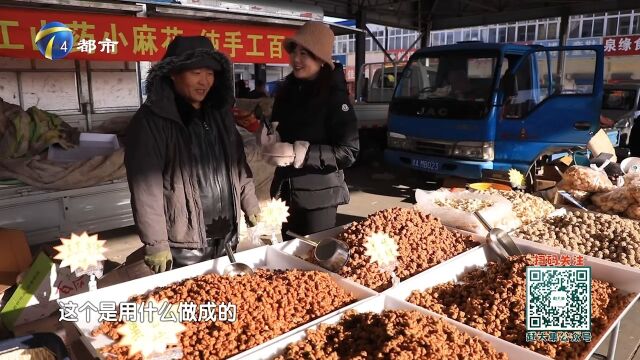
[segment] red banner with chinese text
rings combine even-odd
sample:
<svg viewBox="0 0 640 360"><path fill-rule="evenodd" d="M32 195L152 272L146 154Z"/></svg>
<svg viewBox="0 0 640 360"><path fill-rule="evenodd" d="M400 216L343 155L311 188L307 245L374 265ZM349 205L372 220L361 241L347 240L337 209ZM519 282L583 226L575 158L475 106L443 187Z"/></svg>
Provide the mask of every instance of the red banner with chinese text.
<svg viewBox="0 0 640 360"><path fill-rule="evenodd" d="M45 11L34 9L0 8L0 56L7 57L44 59L43 55L37 49L34 40L40 28L48 22L57 21L65 24L74 32L74 50L64 59L73 59L111 61L157 61L162 58L170 41L176 36L202 35L208 37L216 48L230 57L232 61L239 63L287 63L288 59L282 47L282 40L295 32L295 28L196 21L168 18L150 18L96 14L92 13ZM88 42L93 40L97 48L91 53L76 47L82 40ZM119 42L111 50L102 46L98 43L106 39Z"/></svg>
<svg viewBox="0 0 640 360"><path fill-rule="evenodd" d="M633 36L624 36L608 37L604 37L603 41L605 54L607 56L621 56L636 55L640 55L640 35L635 35Z"/></svg>

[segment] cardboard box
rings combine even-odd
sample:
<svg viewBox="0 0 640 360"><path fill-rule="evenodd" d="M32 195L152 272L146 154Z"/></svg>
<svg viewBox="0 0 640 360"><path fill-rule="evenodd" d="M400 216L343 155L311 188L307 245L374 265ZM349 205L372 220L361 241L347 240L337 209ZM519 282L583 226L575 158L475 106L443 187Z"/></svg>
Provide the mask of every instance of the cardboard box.
<svg viewBox="0 0 640 360"><path fill-rule="evenodd" d="M123 264L120 264L109 271L105 266L105 275L100 278L97 282L97 286L99 289L148 276L156 274L144 263L144 257L145 255L144 246L139 248L128 256Z"/></svg>
<svg viewBox="0 0 640 360"><path fill-rule="evenodd" d="M59 337L68 348L81 336L71 322L60 321L60 314L57 312L52 315L45 318L17 326L14 328L13 333L16 337L39 333L53 333Z"/></svg>
<svg viewBox="0 0 640 360"><path fill-rule="evenodd" d="M32 261L32 256L30 251L25 233L20 230L4 229L0 227L0 294L12 286L16 284L16 279L19 274L28 269Z"/></svg>
<svg viewBox="0 0 640 360"><path fill-rule="evenodd" d="M155 273L144 263L144 260L139 260L135 262L123 264L105 275L97 281L98 288L102 288L122 283L133 280L152 275Z"/></svg>
<svg viewBox="0 0 640 360"><path fill-rule="evenodd" d="M601 129L591 138L587 145L588 150L593 153L593 157L598 157L601 153L605 153L614 155L611 161L615 163L617 159L615 155L616 153L613 145L609 137L605 131Z"/></svg>
<svg viewBox="0 0 640 360"><path fill-rule="evenodd" d="M66 150L58 146L50 146L48 152L48 159L50 160L62 162L70 162L86 160L90 159L96 156L104 156L112 153L119 149L119 144L116 134L81 133L79 145L74 148Z"/></svg>
<svg viewBox="0 0 640 360"><path fill-rule="evenodd" d="M0 313L3 322L8 329L13 330L16 326L47 317L58 311L59 307L55 300L88 291L89 275L77 276L67 267L62 268L42 251L38 256L20 284Z"/></svg>

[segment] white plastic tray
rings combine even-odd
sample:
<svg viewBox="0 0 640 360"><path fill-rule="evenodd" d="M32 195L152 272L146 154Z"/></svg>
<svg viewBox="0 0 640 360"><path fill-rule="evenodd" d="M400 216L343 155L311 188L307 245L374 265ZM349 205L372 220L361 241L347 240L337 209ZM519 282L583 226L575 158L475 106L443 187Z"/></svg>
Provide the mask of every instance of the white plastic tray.
<svg viewBox="0 0 640 360"><path fill-rule="evenodd" d="M72 302L79 305L90 303L97 307L100 302L113 301L118 303L127 301L131 296L142 294L157 287L165 286L189 278L208 273L222 274L225 267L230 263L227 257L217 259L138 279L86 293L63 299L64 302ZM236 261L244 263L254 268L316 270L320 269L300 259L283 253L269 246L264 246L235 254ZM97 337L91 337L91 331L98 327L99 314L90 311L90 316L88 322L84 313L79 317L79 321L74 323L82 336L87 338L84 342L91 345L89 349L95 357L102 358L97 349L113 343L111 339L103 334ZM365 287L342 278L335 274L331 274L332 278L343 288L351 292L358 301L343 308L348 309L366 299L377 295L377 293ZM248 354L279 339L308 327L325 319L339 313L342 309L335 311L294 329L271 340L239 354Z"/></svg>
<svg viewBox="0 0 640 360"><path fill-rule="evenodd" d="M388 290L386 294L398 299L406 300L414 290L422 291L440 284L450 281L458 281L463 274L471 269L484 266L489 262L498 260L488 247L483 246L464 253L439 267L433 271L425 272L411 278ZM625 316L640 296L640 273L631 270L623 266L614 266L610 263L602 260L598 261L590 257L585 257L585 266L590 266L592 271L592 278L609 282L624 293L633 293L637 294L618 317L600 337L590 353L585 359L589 359L623 317ZM553 248L543 248L526 243L518 242L518 247L523 253L546 254L566 254L560 250ZM535 358L527 356L517 358L525 360ZM525 348L532 355L540 355Z"/></svg>
<svg viewBox="0 0 640 360"><path fill-rule="evenodd" d="M284 253L294 256L301 259L305 259L310 253L312 246L298 239L294 239L273 245L273 247ZM313 238L335 237L343 231L348 225L338 227L313 234ZM429 273L471 250L479 248L482 245L479 245L453 257L405 280L400 283L405 282L414 277L420 274ZM457 232L469 236L474 240L482 244L486 243L486 238L473 233L447 227L451 231ZM317 268L322 269L320 266L309 263ZM391 289L387 289L381 293L386 293Z"/></svg>
<svg viewBox="0 0 640 360"><path fill-rule="evenodd" d="M404 301L380 294L379 296L364 302L353 308L359 312L371 312L380 313L384 310L413 310L439 318L443 319L456 327L460 330L467 333L472 336L476 336L491 343L498 351L507 353L510 359L535 359L537 360L546 359L546 357L534 353L528 350L470 327ZM306 331L300 331L276 342L271 345L242 358L244 360L261 360L272 359L282 354L288 345L306 338ZM321 322L325 324L337 324L344 314L339 314ZM318 328L317 324L307 330Z"/></svg>

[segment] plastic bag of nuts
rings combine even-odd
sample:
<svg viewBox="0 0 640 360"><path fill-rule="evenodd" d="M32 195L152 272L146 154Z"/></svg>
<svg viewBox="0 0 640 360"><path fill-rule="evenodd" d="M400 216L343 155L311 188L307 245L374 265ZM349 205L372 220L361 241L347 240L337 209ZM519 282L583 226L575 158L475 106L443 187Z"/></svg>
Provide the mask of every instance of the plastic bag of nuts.
<svg viewBox="0 0 640 360"><path fill-rule="evenodd" d="M339 323L334 325L321 324L317 329L309 330L305 339L287 346L282 355L274 360L315 359L418 359L431 360L450 359L505 360L509 358L503 353L498 353L492 344L475 336L471 336L442 320L416 311L386 310L379 314L370 312L361 314L351 310L344 314Z"/></svg>
<svg viewBox="0 0 640 360"><path fill-rule="evenodd" d="M526 267L536 265L535 256L530 254L511 257L503 263L489 263L485 268L475 269L462 276L459 283L451 282L435 286L423 292L414 291L407 300L412 303L466 324L487 333L557 360L566 360L583 359L592 347L629 303L634 294L624 294L607 282L596 280L591 281L592 330L592 342L559 342L553 343L540 341L528 342L526 338Z"/></svg>
<svg viewBox="0 0 640 360"><path fill-rule="evenodd" d="M640 205L636 204L632 204L634 205L629 206L625 212L625 216L631 219L636 220L640 220Z"/></svg>
<svg viewBox="0 0 640 360"><path fill-rule="evenodd" d="M581 203L583 203L589 200L591 196L591 193L585 191L573 190L567 190L568 194L570 195L576 200Z"/></svg>
<svg viewBox="0 0 640 360"><path fill-rule="evenodd" d="M507 231L517 228L521 225L520 221L514 216L511 203L498 193L482 193L467 191L452 192L446 189L434 191L415 190L416 208L434 216L447 226L485 236L488 232L472 213L479 210L491 226L500 228Z"/></svg>
<svg viewBox="0 0 640 360"><path fill-rule="evenodd" d="M511 202L513 211L522 224L527 224L546 217L556 209L551 203L540 197L518 191L507 191L490 189L481 191L479 193L498 194Z"/></svg>
<svg viewBox="0 0 640 360"><path fill-rule="evenodd" d="M617 188L609 192L603 193L594 194L591 198L592 202L601 209L605 212L609 212L622 213L634 202L634 200L630 193L629 188L622 186L624 187Z"/></svg>
<svg viewBox="0 0 640 360"><path fill-rule="evenodd" d="M598 171L586 166L573 165L567 169L563 175L563 184L564 189L567 189L583 191L595 193L613 190L614 186L613 184L604 171Z"/></svg>
<svg viewBox="0 0 640 360"><path fill-rule="evenodd" d="M624 187L628 189L630 196L632 196L637 203L640 203L640 173L631 173L624 176Z"/></svg>

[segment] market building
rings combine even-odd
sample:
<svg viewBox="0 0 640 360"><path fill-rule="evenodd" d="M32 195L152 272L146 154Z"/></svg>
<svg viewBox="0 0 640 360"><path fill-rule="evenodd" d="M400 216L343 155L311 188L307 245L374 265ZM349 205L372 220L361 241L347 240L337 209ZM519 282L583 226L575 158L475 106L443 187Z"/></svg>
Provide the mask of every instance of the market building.
<svg viewBox="0 0 640 360"><path fill-rule="evenodd" d="M594 45L605 45L606 60L605 65L605 80L614 81L640 80L640 69L637 65L640 54L640 9L580 15L575 15L570 18L567 46ZM548 18L455 29L432 31L429 40L429 46L453 44L464 41L481 41L491 43L539 44L546 46L559 46L560 18ZM407 60L410 55L420 47L420 43L415 41L419 38L419 31L369 24L371 32L392 56L394 60ZM337 57L346 56L347 62L347 80L354 83L356 78L355 63L355 34L337 36L334 53ZM388 61L379 47L372 39L371 35L367 33L365 45L365 63L378 63ZM344 25L354 26L356 21L343 21ZM579 57L580 53L569 54L569 57Z"/></svg>

